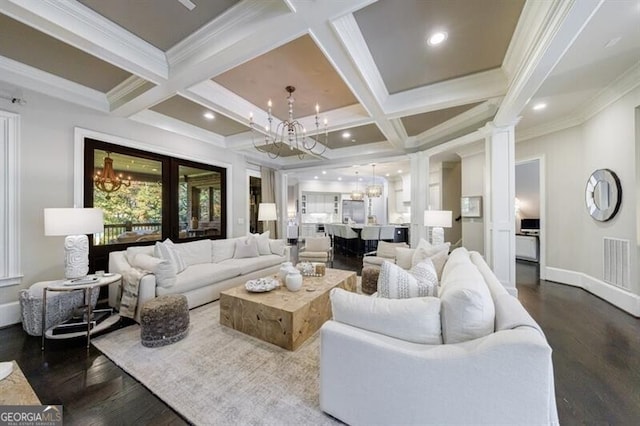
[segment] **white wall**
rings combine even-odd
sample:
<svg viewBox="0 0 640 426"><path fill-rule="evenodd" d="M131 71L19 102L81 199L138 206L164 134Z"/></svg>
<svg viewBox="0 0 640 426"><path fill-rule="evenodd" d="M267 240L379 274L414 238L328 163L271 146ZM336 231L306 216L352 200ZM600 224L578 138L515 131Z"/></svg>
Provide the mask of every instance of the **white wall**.
<svg viewBox="0 0 640 426"><path fill-rule="evenodd" d="M483 196L483 207L484 205L484 180L485 154L482 152L477 154L462 157L461 162L461 196ZM468 249L484 254L484 212L482 218L462 218L462 245Z"/></svg>
<svg viewBox="0 0 640 426"><path fill-rule="evenodd" d="M516 160L543 155L545 159L546 205L547 266L555 273L559 270L567 276L571 274L583 274L582 282L602 281L603 275L603 236L629 240L632 252L631 267L631 293L640 294L637 250L638 244L636 226L637 215L636 184L637 163L635 154L638 144L636 130L635 108L640 104L640 86L581 125L522 142L516 144ZM584 192L587 179L592 172L599 168L609 168L617 174L621 182L623 198L620 210L616 217L607 222L598 222L592 219L586 210ZM623 297L602 282L596 285L603 293L599 296L608 299ZM640 310L640 303L633 297L632 302Z"/></svg>
<svg viewBox="0 0 640 426"><path fill-rule="evenodd" d="M229 205L230 236L245 235L245 225L237 223L239 218L246 220L247 205L246 166L244 158L207 143L188 138L135 122L130 119L115 117L52 98L24 89L24 96L28 103L23 106L2 102L0 108L21 115L20 165L21 195L21 221L20 237L23 280L22 285L0 288L0 306L17 300L19 290L38 281L57 279L63 276L63 237L44 237L43 208L48 207L73 207L74 127L80 127L157 147L184 157L192 158L198 161L229 167L227 178L230 183L228 193L232 196ZM10 86L0 83L0 90L13 90Z"/></svg>

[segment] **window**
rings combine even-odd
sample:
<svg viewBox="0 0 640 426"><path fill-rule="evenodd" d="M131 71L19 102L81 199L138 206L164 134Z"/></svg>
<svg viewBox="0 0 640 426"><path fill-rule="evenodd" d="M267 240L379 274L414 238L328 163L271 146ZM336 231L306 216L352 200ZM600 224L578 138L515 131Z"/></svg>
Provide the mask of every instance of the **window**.
<svg viewBox="0 0 640 426"><path fill-rule="evenodd" d="M152 244L157 241L169 238L174 241L204 238L226 238L226 169L218 167L85 138L84 143L84 205L104 209L105 233L94 235L90 249L90 269L107 269L108 253L115 250L124 250L123 246Z"/></svg>
<svg viewBox="0 0 640 426"><path fill-rule="evenodd" d="M105 231L101 234L94 234L94 245L101 245L160 240L162 236L162 189L163 185L162 162L142 157L94 149L94 168L93 207L101 208L104 213ZM106 179L105 169L111 169L119 182L113 183L101 184L101 179Z"/></svg>

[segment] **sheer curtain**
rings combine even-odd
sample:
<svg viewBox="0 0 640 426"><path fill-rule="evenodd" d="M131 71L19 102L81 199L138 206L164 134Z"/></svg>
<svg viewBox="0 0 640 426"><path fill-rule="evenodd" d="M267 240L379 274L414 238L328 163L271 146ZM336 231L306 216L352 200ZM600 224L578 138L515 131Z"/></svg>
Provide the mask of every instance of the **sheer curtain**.
<svg viewBox="0 0 640 426"><path fill-rule="evenodd" d="M261 201L264 203L276 203L276 192L275 171L269 167L260 166L261 178ZM270 230L270 238L278 238L277 231L277 221L265 221L263 224L263 230L265 231ZM280 207L276 204L277 210Z"/></svg>

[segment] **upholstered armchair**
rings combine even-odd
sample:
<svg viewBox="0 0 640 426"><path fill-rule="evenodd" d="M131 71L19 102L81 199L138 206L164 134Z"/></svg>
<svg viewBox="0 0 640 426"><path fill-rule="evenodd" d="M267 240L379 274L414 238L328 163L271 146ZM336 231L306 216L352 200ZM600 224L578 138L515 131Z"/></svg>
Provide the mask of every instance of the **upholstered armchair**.
<svg viewBox="0 0 640 426"><path fill-rule="evenodd" d="M322 237L306 237L305 242L305 246L299 251L298 257L300 262L317 262L324 263L331 262L331 266L333 266L333 249L331 245L331 241L329 237L326 236Z"/></svg>

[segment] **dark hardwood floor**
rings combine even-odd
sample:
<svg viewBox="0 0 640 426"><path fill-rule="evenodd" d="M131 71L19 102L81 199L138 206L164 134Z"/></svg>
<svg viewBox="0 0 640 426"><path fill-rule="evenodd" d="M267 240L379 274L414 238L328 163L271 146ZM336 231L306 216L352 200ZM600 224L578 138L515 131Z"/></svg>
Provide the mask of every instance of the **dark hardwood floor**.
<svg viewBox="0 0 640 426"><path fill-rule="evenodd" d="M517 264L517 282L520 300L542 327L553 349L557 405L561 424L593 424L636 425L640 417L640 321L581 289L538 280L537 265L524 262ZM16 360L43 403L64 405L64 424L93 425L179 425L187 422L138 382L114 364L93 347L87 351L83 338L72 341L47 341L47 351L41 352L39 338L26 335L18 324L0 330L0 361ZM360 271L361 260L337 255L334 262L334 268Z"/></svg>

